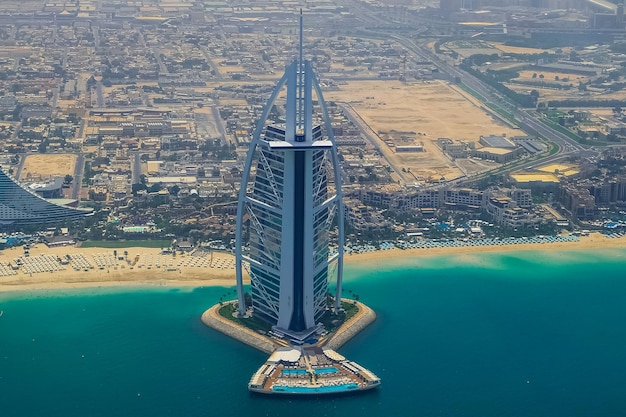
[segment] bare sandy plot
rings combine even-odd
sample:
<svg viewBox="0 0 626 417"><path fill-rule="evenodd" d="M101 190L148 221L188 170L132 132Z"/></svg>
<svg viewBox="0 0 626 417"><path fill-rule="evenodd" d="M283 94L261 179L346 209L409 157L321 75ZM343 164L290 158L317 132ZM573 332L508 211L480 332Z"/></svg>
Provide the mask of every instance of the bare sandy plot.
<svg viewBox="0 0 626 417"><path fill-rule="evenodd" d="M582 92L577 89L577 81L573 83L571 82L567 84L574 84L574 88L566 89L544 88L536 86L531 86L509 83L505 83L506 86L516 92L524 94L531 90L537 90L539 93L539 102L547 102L551 100L565 100L569 99L576 100L596 100L600 101L613 100L622 100L626 99L626 90L612 92L604 89L592 91L590 88L589 91Z"/></svg>
<svg viewBox="0 0 626 417"><path fill-rule="evenodd" d="M341 85L340 90L325 92L325 99L348 103L381 138L380 146L387 158L398 166L410 168L414 174L428 178L435 176L443 176L449 179L460 175L460 171L449 158L442 153L435 142L437 138L449 138L477 142L481 135L502 135L513 136L521 134L520 130L510 128L495 118L474 101L470 100L443 81L404 83L397 81L357 81ZM400 132L404 136L413 136L415 144L423 144L425 152L415 153L397 153L383 142L392 132Z"/></svg>
<svg viewBox="0 0 626 417"><path fill-rule="evenodd" d="M218 66L217 70L223 75L227 75L233 73L242 73L246 71L242 65L234 64L236 65L228 65L227 63L230 59L225 58L221 59L215 59L214 61Z"/></svg>
<svg viewBox="0 0 626 417"><path fill-rule="evenodd" d="M212 108L208 107L203 107L192 110L196 114L203 114L207 116L202 123L198 123L197 118L195 122L197 131L201 131L211 138L216 138L222 136L218 126L218 122L214 119Z"/></svg>
<svg viewBox="0 0 626 417"><path fill-rule="evenodd" d="M603 118L610 117L614 116L613 108L586 108L585 110L589 111L591 113L595 116L601 117Z"/></svg>
<svg viewBox="0 0 626 417"><path fill-rule="evenodd" d="M528 54L539 54L547 52L550 53L555 53L555 51L542 49L512 46L505 45L501 43L491 42L490 41L490 45L505 53Z"/></svg>
<svg viewBox="0 0 626 417"><path fill-rule="evenodd" d="M467 57L478 54L483 54L487 55L496 54L499 52L494 46L487 42L476 39L471 40L459 40L447 42L441 48L454 51L463 57Z"/></svg>
<svg viewBox="0 0 626 417"><path fill-rule="evenodd" d="M531 80L537 82L545 81L546 82L553 82L565 84L571 84L578 85L578 81L585 83L589 81L591 77L575 74L565 72L540 70L541 71L529 70L524 70L519 72L519 77L516 79L528 81Z"/></svg>
<svg viewBox="0 0 626 417"><path fill-rule="evenodd" d="M73 154L33 154L26 156L20 175L20 180L43 180L58 177L62 177L66 175L73 175L74 173L77 156Z"/></svg>
<svg viewBox="0 0 626 417"><path fill-rule="evenodd" d="M510 46L495 42L488 42L480 40L460 40L445 43L443 47L456 52L461 56L465 57L477 54L485 54L489 55L495 53L499 54L503 53L520 54L532 54L551 53L555 53L554 51L544 49Z"/></svg>

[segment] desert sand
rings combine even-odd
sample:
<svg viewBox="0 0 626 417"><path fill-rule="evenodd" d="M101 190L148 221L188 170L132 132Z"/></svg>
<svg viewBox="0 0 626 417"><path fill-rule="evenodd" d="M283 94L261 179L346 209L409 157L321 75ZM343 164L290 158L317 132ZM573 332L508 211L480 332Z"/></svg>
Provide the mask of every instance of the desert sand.
<svg viewBox="0 0 626 417"><path fill-rule="evenodd" d="M436 142L437 138L447 138L477 143L481 135L505 135L509 137L523 134L520 130L511 128L495 118L475 100L468 100L467 94L440 79L422 82L378 81L358 81L342 84L339 90L326 92L325 100L348 103L372 130L378 134L378 145L387 159L397 166L408 167L416 175L427 178L444 176L448 179L458 177L461 173L450 159L443 154ZM396 153L386 142L393 142L397 145L423 145L424 152ZM410 142L399 140L403 137L411 138Z"/></svg>
<svg viewBox="0 0 626 417"><path fill-rule="evenodd" d="M235 286L234 256L219 252L199 252L181 255L161 254L160 249L142 248L126 248L117 250L117 266L110 265L99 269L95 259L113 261L113 249L64 247L49 248L44 245L38 245L30 249L30 258L50 256L62 258L68 254L75 260L68 265L63 265L64 269L56 272L24 273L24 266L20 267L16 275L0 275L0 292L52 289L91 288L116 286L153 287L169 286L176 287ZM423 249L394 249L347 255L344 258L348 268L355 267L379 266L387 262L392 263L445 255L458 257L483 253L531 251L578 251L600 249L626 248L626 237L618 238L610 238L598 233L593 233L589 236L582 236L578 242L545 243L541 244L533 243L513 245L470 247L447 247ZM12 248L0 251L0 265L4 265L5 271L9 269L6 265L21 256L25 261L23 248ZM93 265L94 269L72 268L81 254ZM129 252L126 257L124 251Z"/></svg>
<svg viewBox="0 0 626 417"><path fill-rule="evenodd" d="M76 154L32 154L26 156L20 175L20 180L45 180L56 177L62 177L66 175L73 175L77 158Z"/></svg>

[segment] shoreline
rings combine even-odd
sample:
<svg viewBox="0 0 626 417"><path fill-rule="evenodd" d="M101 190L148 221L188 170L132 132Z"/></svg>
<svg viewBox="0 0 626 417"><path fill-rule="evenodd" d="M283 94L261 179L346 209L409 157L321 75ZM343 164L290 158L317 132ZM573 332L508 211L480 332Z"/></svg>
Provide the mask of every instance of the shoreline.
<svg viewBox="0 0 626 417"><path fill-rule="evenodd" d="M285 345L263 334L257 333L245 326L234 322L223 317L219 313L219 309L222 308L222 303L218 303L205 310L201 316L201 320L203 324L247 345L252 347L265 353L270 354L278 348ZM326 339L320 342L318 346L327 347L334 350L337 350L344 345L358 334L376 320L376 313L369 307L361 302L350 300L344 298L341 300L354 303L358 306L359 310L356 315L345 322ZM235 303L237 301L228 301L223 304Z"/></svg>
<svg viewBox="0 0 626 417"><path fill-rule="evenodd" d="M253 331L247 327L236 323L223 317L219 314L219 310L223 305L219 303L212 306L201 314L201 321L204 325L222 333L227 336L267 354L271 354L279 345L276 341L262 334ZM237 301L227 301L224 304L231 304Z"/></svg>
<svg viewBox="0 0 626 417"><path fill-rule="evenodd" d="M210 252L190 253L176 256L160 254L160 249L136 247L117 249L118 253L128 252L129 256L121 257L112 263L114 249L102 248L58 247L50 248L40 244L31 248L29 258L24 258L23 248L11 248L0 251L0 264L5 265L19 257L30 262L38 262L46 257L61 258L69 254L73 259L82 256L94 264L92 269L72 268L72 264L63 265L63 270L25 274L22 267L13 275L0 275L0 293L6 292L75 289L92 289L117 287L126 288L134 287L143 288L196 287L218 286L231 287L235 285L234 256L221 252ZM523 243L519 244L399 249L395 248L344 255L345 267L363 267L380 266L386 262L397 264L411 263L420 259L442 256L462 257L472 255L537 251L545 253L587 251L606 249L626 249L626 237L610 238L599 233L593 233L573 242L537 243ZM98 267L93 260L107 258L110 265ZM13 273L5 267L6 273Z"/></svg>

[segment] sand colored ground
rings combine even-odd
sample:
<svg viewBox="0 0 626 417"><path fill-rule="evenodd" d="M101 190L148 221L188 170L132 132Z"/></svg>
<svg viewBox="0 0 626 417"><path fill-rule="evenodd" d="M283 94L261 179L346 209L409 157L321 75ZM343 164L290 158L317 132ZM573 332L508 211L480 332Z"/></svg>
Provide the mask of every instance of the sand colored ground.
<svg viewBox="0 0 626 417"><path fill-rule="evenodd" d="M530 91L535 90L539 93L539 102L546 102L551 100L576 99L584 100L587 99L592 100L594 98L590 95L586 95L580 94L576 86L572 89L560 89L536 86L532 86L512 83L504 83L505 86L514 91L521 94L526 94Z"/></svg>
<svg viewBox="0 0 626 417"><path fill-rule="evenodd" d="M380 147L385 153L385 157L397 166L411 168L411 172L425 178L443 176L449 179L459 176L461 172L449 158L443 154L435 143L436 139L441 137L477 142L481 135L500 135L513 136L523 134L520 130L510 128L495 118L476 102L469 100L461 93L444 81L435 81L405 83L398 81L364 81L350 82L341 85L339 90L326 92L325 99L348 103L381 138ZM384 142L394 131L413 136L415 144L423 144L425 153L397 153Z"/></svg>
<svg viewBox="0 0 626 417"><path fill-rule="evenodd" d="M235 286L234 259L232 255L214 252L211 266L195 267L187 266L171 272L164 268L126 268L82 271L74 271L70 265L64 271L53 273L24 274L21 270L15 276L0 276L0 292L14 291L115 286L147 287L154 286L196 287L205 286ZM533 243L513 245L473 247L448 247L404 250L396 249L355 254L345 256L346 268L354 267L363 269L376 268L391 264L414 264L422 258L440 256L454 256L458 262L481 262L475 255L487 253L499 253L525 251L540 251L546 254L551 252L570 255L575 258L577 251L596 249L613 249L626 247L626 237L618 238L610 238L598 233L593 233L577 242L543 243ZM112 254L114 249L65 247L57 248L48 248L42 244L31 249L31 258L43 254L57 256L81 253L90 259L100 254ZM133 260L137 255L156 258L161 250L145 248L127 248L118 250L119 255L126 249L129 253L128 258ZM22 248L12 248L0 252L0 264L5 265L24 253ZM201 261L201 256L163 255L163 259L170 259L175 263L181 260L187 261L195 258L197 263ZM203 255L206 260L212 255L207 253Z"/></svg>
<svg viewBox="0 0 626 417"><path fill-rule="evenodd" d="M209 137L214 138L222 136L217 123L213 115L212 107L203 107L201 108L197 108L193 110L194 114L204 114L207 116L205 124L203 128L207 133ZM200 128L196 121L196 129L199 130Z"/></svg>
<svg viewBox="0 0 626 417"><path fill-rule="evenodd" d="M586 83L591 79L591 77L569 73L546 71L542 70L540 71L536 71L532 70L525 70L519 71L519 76L514 80L518 80L522 82L544 82L550 85L567 86L571 84L577 89L579 82ZM527 88L534 88L534 86L528 85ZM532 78L534 74L536 78ZM542 74L544 78L540 78ZM558 80L554 78L558 76Z"/></svg>
<svg viewBox="0 0 626 417"><path fill-rule="evenodd" d="M601 117L605 118L614 116L613 108L586 108L585 110L589 111L591 113L595 116Z"/></svg>
<svg viewBox="0 0 626 417"><path fill-rule="evenodd" d="M566 84L574 84L574 87L569 89L563 89L547 88L509 83L505 83L504 85L516 92L524 94L531 90L537 90L539 93L539 102L547 102L551 100L565 100L569 99L576 100L622 100L626 99L626 90L612 92L604 89L596 91L590 91L580 92L578 89L578 83L576 80Z"/></svg>
<svg viewBox="0 0 626 417"><path fill-rule="evenodd" d="M588 82L590 77L570 73L528 70L522 70L518 79L522 81L544 81L554 87L545 87L508 83L504 83L507 87L518 93L525 94L531 90L537 90L540 95L539 102L546 102L552 100L562 100L569 99L590 100L597 99L601 93L603 99L623 100L626 95L625 91L612 92L608 91L596 92L591 91L582 93L578 91L578 82ZM553 50L510 46L494 42L487 42L479 40L464 40L444 43L441 48L457 52L462 58L477 54L511 53L524 54L556 53ZM566 89L557 89L553 86L565 86L572 84L574 88ZM497 64L500 68L509 64ZM543 80L539 78L539 74L545 75ZM537 78L532 78L533 73L537 73ZM560 81L564 78L568 78L568 82ZM554 80L555 75L559 77L559 81ZM434 44L429 44L432 50ZM563 49L567 51L568 47Z"/></svg>
<svg viewBox="0 0 626 417"><path fill-rule="evenodd" d="M247 101L244 99L234 98L229 97L225 98L220 98L220 105L223 106L239 106L244 107L248 105Z"/></svg>
<svg viewBox="0 0 626 417"><path fill-rule="evenodd" d="M75 167L77 156L72 154L32 154L26 156L20 175L20 180L29 180L45 179L68 175L73 175Z"/></svg>
<svg viewBox="0 0 626 417"><path fill-rule="evenodd" d="M554 51L548 49L548 50L543 49L522 47L503 45L505 44L494 42L490 42L490 45L505 53L528 54L539 54L547 52L550 53L554 53Z"/></svg>
<svg viewBox="0 0 626 417"><path fill-rule="evenodd" d="M456 52L462 57L467 57L478 54L486 54L484 55L498 54L500 51L487 42L480 40L458 40L456 41L450 41L440 46L442 50L447 50Z"/></svg>
<svg viewBox="0 0 626 417"><path fill-rule="evenodd" d="M117 260L117 266L106 266L100 270L95 259L113 258L114 249L102 248L77 248L72 246L51 248L41 244L30 249L30 258L37 258L43 254L63 258L66 254L76 260L80 253L93 265L94 269L82 268L77 271L73 269L74 262L63 266L65 270L54 272L24 273L22 266L16 275L0 276L0 291L48 288L72 288L106 286L163 286L167 285L190 286L223 285L229 286L234 284L234 259L232 255L219 252L206 252L180 255L162 254L159 248L119 248L116 255L124 257L124 252L128 251L127 260ZM15 259L21 256L24 260L24 248L10 248L0 252L0 264L15 263Z"/></svg>
<svg viewBox="0 0 626 417"><path fill-rule="evenodd" d="M501 43L493 42L488 42L480 40L463 40L461 41L453 41L445 43L441 48L444 49L452 50L465 57L477 54L485 54L489 55L497 53L498 54L506 53L519 54L529 54L554 53L554 51L534 48L519 47L513 46L508 46Z"/></svg>

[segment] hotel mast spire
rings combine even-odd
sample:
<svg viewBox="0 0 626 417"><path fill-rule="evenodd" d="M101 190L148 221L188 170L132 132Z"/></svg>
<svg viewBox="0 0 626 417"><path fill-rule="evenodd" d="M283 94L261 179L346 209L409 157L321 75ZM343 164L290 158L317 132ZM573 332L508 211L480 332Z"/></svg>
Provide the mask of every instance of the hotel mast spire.
<svg viewBox="0 0 626 417"><path fill-rule="evenodd" d="M298 113L297 115L298 119L298 123L297 130L304 130L304 118L305 118L303 106L304 102L304 79L305 75L303 57L303 14L302 9L300 9L299 24L299 51L298 74Z"/></svg>

